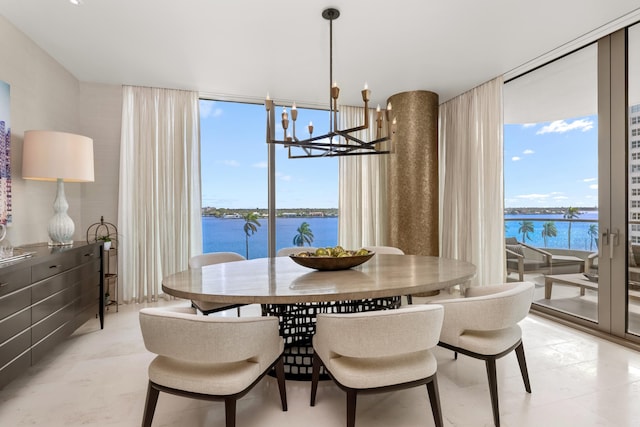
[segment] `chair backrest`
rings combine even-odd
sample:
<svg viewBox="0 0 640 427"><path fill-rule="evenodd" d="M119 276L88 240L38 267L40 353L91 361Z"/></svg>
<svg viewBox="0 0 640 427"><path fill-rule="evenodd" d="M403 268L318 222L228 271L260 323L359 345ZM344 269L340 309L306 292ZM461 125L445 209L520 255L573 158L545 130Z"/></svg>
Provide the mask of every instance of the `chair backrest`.
<svg viewBox="0 0 640 427"><path fill-rule="evenodd" d="M425 350L432 348L438 343L443 319L443 308L436 304L431 305L419 305L394 310L374 311L344 314L318 314L314 339L314 346L317 340L332 352L349 357L380 357L391 356Z"/></svg>
<svg viewBox="0 0 640 427"><path fill-rule="evenodd" d="M375 252L377 254L385 254L402 255L406 254L400 249L395 247L387 246L367 246L363 247L369 251Z"/></svg>
<svg viewBox="0 0 640 427"><path fill-rule="evenodd" d="M528 314L533 299L534 289L534 284L529 282L514 282L503 284L468 288L464 298L436 301L445 306L445 323L448 329L452 328L462 331L466 330L483 331L494 331L508 328L514 326Z"/></svg>
<svg viewBox="0 0 640 427"><path fill-rule="evenodd" d="M145 308L140 311L139 320L145 346L150 352L171 358L195 363L227 363L238 361L254 360L262 364L265 357L270 359L269 363L273 362L273 355L281 352L283 343L279 333L279 322L277 317L245 317L235 318L207 316L185 313L183 308L177 310L168 308Z"/></svg>
<svg viewBox="0 0 640 427"><path fill-rule="evenodd" d="M189 261L189 268L200 268L204 266L209 265L227 262L246 260L245 256L232 252L215 252L211 253L207 253L191 257Z"/></svg>
<svg viewBox="0 0 640 427"><path fill-rule="evenodd" d="M301 252L314 252L318 249L316 247L312 247L296 246L294 247L287 247L279 249L276 254L277 257L289 256L290 255L295 255Z"/></svg>

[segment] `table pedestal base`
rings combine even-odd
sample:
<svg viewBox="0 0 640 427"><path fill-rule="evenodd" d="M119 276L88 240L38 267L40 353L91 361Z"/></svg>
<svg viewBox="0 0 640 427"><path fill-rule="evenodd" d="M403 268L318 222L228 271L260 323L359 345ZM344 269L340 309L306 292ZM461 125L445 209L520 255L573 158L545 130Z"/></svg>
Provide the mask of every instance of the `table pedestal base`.
<svg viewBox="0 0 640 427"><path fill-rule="evenodd" d="M274 304L262 304L262 314L266 316L278 316L280 323L280 335L284 338L285 344L284 357L286 379L299 380L310 380L312 372L312 357L313 353L312 338L315 332L316 317L318 313L352 313L376 310L395 309L400 307L401 296L394 297L359 300L320 302L280 305ZM323 368L321 372L321 378L328 379L327 375Z"/></svg>

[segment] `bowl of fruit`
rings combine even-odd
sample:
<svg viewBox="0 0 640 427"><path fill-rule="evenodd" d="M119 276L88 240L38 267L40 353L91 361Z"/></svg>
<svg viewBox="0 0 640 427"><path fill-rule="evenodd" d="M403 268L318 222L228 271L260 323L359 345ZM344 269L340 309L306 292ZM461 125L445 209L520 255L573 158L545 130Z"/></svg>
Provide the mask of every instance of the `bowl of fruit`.
<svg viewBox="0 0 640 427"><path fill-rule="evenodd" d="M308 252L302 251L296 254L289 256L293 261L302 266L322 271L341 270L346 270L361 264L369 260L375 253L367 250L363 248L356 251L343 249L340 245L335 247L319 248L314 252Z"/></svg>

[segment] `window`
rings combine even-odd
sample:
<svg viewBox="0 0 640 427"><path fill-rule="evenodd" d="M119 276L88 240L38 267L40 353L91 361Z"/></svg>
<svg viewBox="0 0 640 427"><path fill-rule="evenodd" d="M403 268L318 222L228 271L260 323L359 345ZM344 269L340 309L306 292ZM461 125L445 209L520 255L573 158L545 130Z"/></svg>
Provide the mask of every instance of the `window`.
<svg viewBox="0 0 640 427"><path fill-rule="evenodd" d="M302 224L305 221L313 234L311 246L335 246L337 242L338 172L337 159L287 159L287 148L280 145L276 146L276 233L268 233L268 146L265 140L266 113L263 105L200 99L201 129L201 155L203 252L229 251L238 253L251 259L268 256L268 238L275 238L276 249L293 245L293 240ZM298 108L298 120L313 121L316 134L324 133L323 127L328 127L328 111ZM256 229L245 234L245 224ZM278 122L276 131L283 132Z"/></svg>

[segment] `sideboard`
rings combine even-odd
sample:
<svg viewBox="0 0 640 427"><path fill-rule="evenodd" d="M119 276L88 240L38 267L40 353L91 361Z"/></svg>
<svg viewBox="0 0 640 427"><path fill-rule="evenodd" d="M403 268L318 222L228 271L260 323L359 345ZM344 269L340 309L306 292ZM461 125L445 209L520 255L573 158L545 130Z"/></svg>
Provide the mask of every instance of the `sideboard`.
<svg viewBox="0 0 640 427"><path fill-rule="evenodd" d="M78 242L69 247L49 247L45 244L25 246L19 249L31 255L25 258L0 265L0 388L40 360L90 318L100 317L100 328L104 327L104 288L102 243L90 243Z"/></svg>

